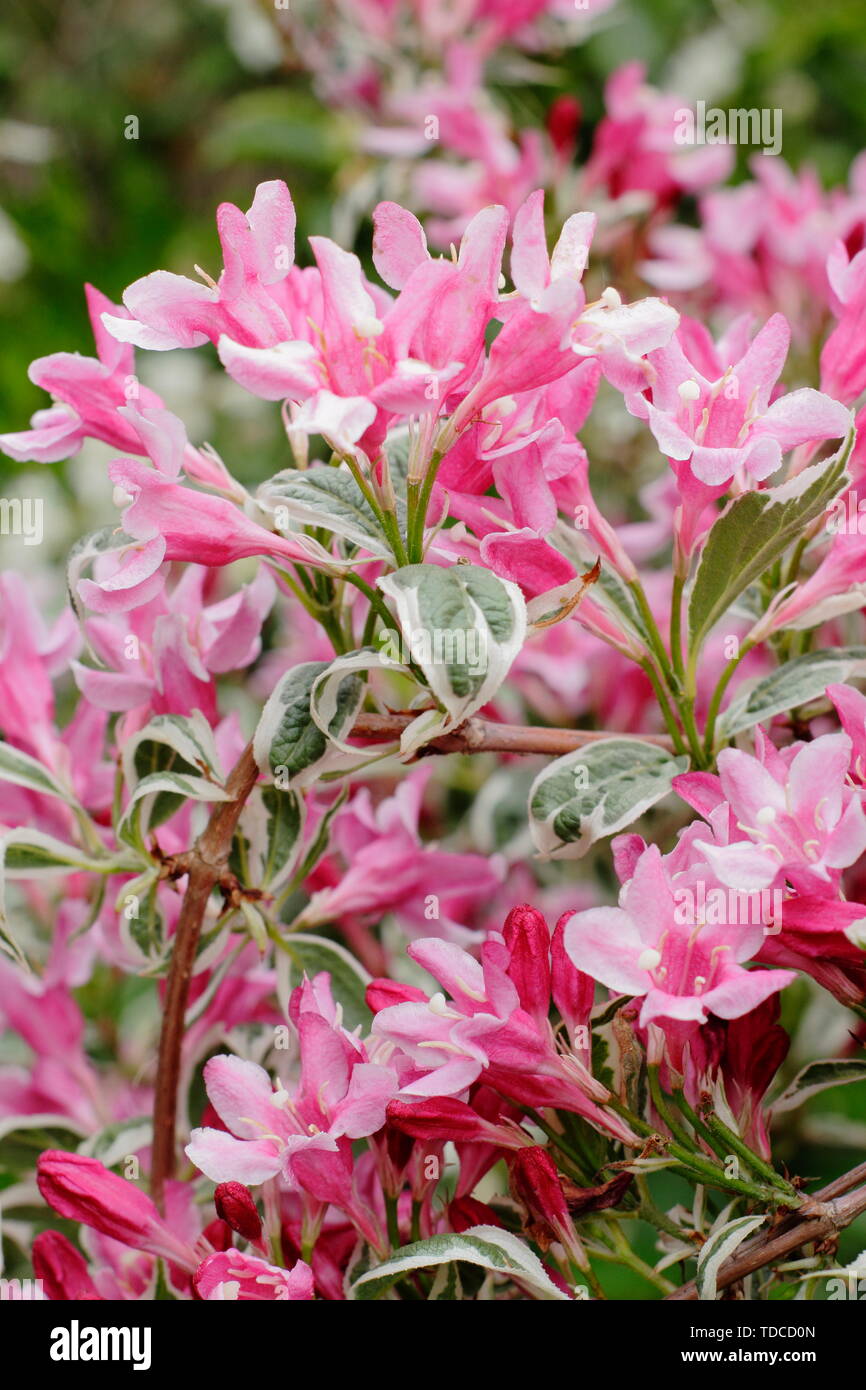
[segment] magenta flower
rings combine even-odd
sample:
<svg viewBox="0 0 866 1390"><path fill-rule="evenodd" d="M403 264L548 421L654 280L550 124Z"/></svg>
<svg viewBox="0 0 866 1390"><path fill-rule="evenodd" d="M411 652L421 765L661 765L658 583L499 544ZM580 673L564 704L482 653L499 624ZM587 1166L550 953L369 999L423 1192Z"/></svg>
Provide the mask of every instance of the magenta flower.
<svg viewBox="0 0 866 1390"><path fill-rule="evenodd" d="M430 972L448 992L423 1001L410 1000L381 1009L374 1020L372 1034L392 1043L415 1064L402 1079L401 1097L460 1096L481 1076L486 1084L506 1096L531 1107L556 1106L582 1115L595 1125L627 1141L634 1137L618 1117L601 1108L609 1093L589 1072L587 1021L591 1000L576 982L561 983L561 973L576 974L566 956L557 949L551 961L550 934L542 916L529 906L512 910L502 934L490 932L482 948L481 962L451 943L433 937L413 942L408 949L412 958ZM582 1037L576 1024L574 1038L556 1041L548 1016L552 981L552 964L558 979L556 990L558 997L584 1009Z"/></svg>
<svg viewBox="0 0 866 1390"><path fill-rule="evenodd" d="M711 1013L723 1018L738 1018L796 978L790 970L745 970L742 963L753 958L763 939L762 924L746 925L727 921L717 924L686 919L675 893L675 879L656 846L650 846L640 856L620 895L620 906L590 909L573 915L565 926L564 944L567 954L577 969L588 973L615 992L641 998L640 1026L659 1020L674 1020L704 1023Z"/></svg>
<svg viewBox="0 0 866 1390"><path fill-rule="evenodd" d="M198 1262L189 1243L179 1238L162 1218L152 1200L131 1181L121 1178L96 1160L77 1153L46 1151L40 1157L37 1166L37 1183L44 1200L63 1217L83 1224L135 1250L162 1257L186 1270L193 1270Z"/></svg>
<svg viewBox="0 0 866 1390"><path fill-rule="evenodd" d="M759 757L734 749L723 749L718 758L719 778L704 774L686 774L674 780L676 791L702 812L711 799L728 807L733 831L727 844L702 839L695 842L721 884L748 892L765 889L785 878L801 893L834 896L842 870L853 864L866 850L866 819L859 794L846 782L853 747L846 733L826 734L807 744L777 751L766 737L758 740Z"/></svg>
<svg viewBox="0 0 866 1390"><path fill-rule="evenodd" d="M197 1298L208 1301L240 1301L261 1300L284 1301L310 1301L315 1297L313 1273L308 1265L299 1260L288 1270L269 1264L265 1260L235 1250L211 1254L198 1267L193 1277L193 1284Z"/></svg>
<svg viewBox="0 0 866 1390"><path fill-rule="evenodd" d="M651 399L633 395L628 404L633 413L646 419L660 449L674 465L687 463L695 479L709 487L723 487L737 474L749 482L760 482L778 471L784 454L798 445L845 437L851 425L850 412L842 404L808 387L771 399L789 349L790 329L782 314L773 315L738 359L726 362L716 378L705 376L708 363L697 364L681 334L649 356L655 373Z"/></svg>
<svg viewBox="0 0 866 1390"><path fill-rule="evenodd" d="M137 383L133 349L115 339L102 324L102 313L116 313L121 323L124 313L90 284L84 288L99 358L84 357L77 353L56 353L33 362L28 373L33 383L51 393L55 403L51 408L36 412L30 430L0 436L0 449L15 459L49 463L76 455L86 438L98 439L116 448L136 453L143 452L136 432L118 411L129 404L132 390L140 408L160 407L162 402L155 393Z"/></svg>

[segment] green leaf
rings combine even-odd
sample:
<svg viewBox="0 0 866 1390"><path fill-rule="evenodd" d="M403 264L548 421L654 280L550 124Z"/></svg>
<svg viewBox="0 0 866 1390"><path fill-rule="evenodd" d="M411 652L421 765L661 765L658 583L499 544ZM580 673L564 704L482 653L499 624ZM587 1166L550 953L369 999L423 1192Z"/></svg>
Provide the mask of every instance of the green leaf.
<svg viewBox="0 0 866 1390"><path fill-rule="evenodd" d="M366 1003L365 991L372 978L351 953L342 946L323 937L301 933L293 933L282 938L283 954L291 963L290 978L285 981L286 992L306 974L310 978L323 971L330 973L333 997L342 1006L344 1026L351 1031L360 1025L367 1031L372 1021L372 1014Z"/></svg>
<svg viewBox="0 0 866 1390"><path fill-rule="evenodd" d="M440 1266L432 1284L428 1297L428 1301L462 1301L464 1297L458 1263L452 1262Z"/></svg>
<svg viewBox="0 0 866 1390"><path fill-rule="evenodd" d="M254 736L254 755L260 770L274 772L281 790L309 785L334 762L337 751L311 714L311 699L314 685L330 670L333 663L311 662L294 667L284 674L266 702ZM333 714L328 728L337 738L350 727L363 699L365 684L360 676L349 673L339 683ZM371 651L367 665L375 664L378 656Z"/></svg>
<svg viewBox="0 0 866 1390"><path fill-rule="evenodd" d="M294 867L301 845L305 808L303 800L295 793L270 786L262 788L262 800L267 813L266 833L267 847L262 870L261 886L272 891L288 877Z"/></svg>
<svg viewBox="0 0 866 1390"><path fill-rule="evenodd" d="M212 729L202 714L197 710L188 716L166 714L154 716L123 748L123 772L128 785L131 789L140 778L150 773L165 770L166 765L159 751L163 748L171 750L176 756L175 770L188 771L221 782L223 775Z"/></svg>
<svg viewBox="0 0 866 1390"><path fill-rule="evenodd" d="M550 763L535 779L529 797L530 827L535 845L544 858L582 857L597 840L619 832L671 791L672 778L688 770L688 758L676 757L657 746L631 738L610 738L591 743Z"/></svg>
<svg viewBox="0 0 866 1390"><path fill-rule="evenodd" d="M222 786L193 774L166 770L147 774L135 787L117 829L118 836L126 841L138 844L154 823L154 814L167 818L165 812L191 800L208 803L229 801L231 797Z"/></svg>
<svg viewBox="0 0 866 1390"><path fill-rule="evenodd" d="M117 896L115 908L120 917L121 937L133 957L138 953L147 967L163 963L166 955L166 931L158 894L159 868L151 868L137 878L123 884Z"/></svg>
<svg viewBox="0 0 866 1390"><path fill-rule="evenodd" d="M721 1266L743 1241L766 1221L766 1215L742 1217L726 1224L709 1236L699 1253L697 1262L696 1283L699 1299L703 1301L714 1301L717 1297L717 1278Z"/></svg>
<svg viewBox="0 0 866 1390"><path fill-rule="evenodd" d="M703 546L689 604L690 651L694 660L710 631L741 593L759 578L803 532L809 523L819 517L847 481L846 466L853 442L851 434L840 450L829 459L820 461L780 486L762 491L749 491L732 500L714 523Z"/></svg>
<svg viewBox="0 0 866 1390"><path fill-rule="evenodd" d="M112 1122L83 1140L78 1146L78 1153L97 1159L107 1167L111 1168L125 1158L134 1155L152 1143L153 1133L152 1119L149 1115Z"/></svg>
<svg viewBox="0 0 866 1390"><path fill-rule="evenodd" d="M391 559L390 546L375 515L352 474L343 467L331 467L319 464L304 470L285 470L263 484L258 493L259 500L270 510L277 512L284 509L288 518L302 525L324 528L373 554L386 559ZM277 519L278 529L285 529Z"/></svg>
<svg viewBox="0 0 866 1390"><path fill-rule="evenodd" d="M719 720L717 741L724 742L746 729L788 710L796 708L824 695L828 685L847 681L853 677L866 675L866 647L857 646L846 648L821 650L799 656L752 684L750 688L739 690Z"/></svg>
<svg viewBox="0 0 866 1390"><path fill-rule="evenodd" d="M812 1096L832 1087L866 1080L866 1059L829 1059L811 1062L803 1068L772 1105L773 1114L794 1110Z"/></svg>
<svg viewBox="0 0 866 1390"><path fill-rule="evenodd" d="M547 1301L568 1301L568 1295L553 1284L537 1257L516 1235L493 1226L477 1226L461 1234L442 1234L401 1248L393 1255L358 1278L350 1290L352 1300L365 1301L378 1299L404 1277L416 1270L439 1266L457 1261L479 1266L492 1272L515 1280L536 1299Z"/></svg>
<svg viewBox="0 0 866 1390"><path fill-rule="evenodd" d="M86 1133L85 1129L67 1116L47 1113L43 1114L10 1116L0 1119L0 1167L10 1171L32 1173L38 1155L47 1149L74 1150Z"/></svg>
<svg viewBox="0 0 866 1390"><path fill-rule="evenodd" d="M10 877L33 877L55 872L91 871L106 874L123 871L130 866L127 856L95 856L35 829L18 828L7 832L0 839L0 945L20 963L26 963L19 947L6 931L5 880Z"/></svg>
<svg viewBox="0 0 866 1390"><path fill-rule="evenodd" d="M519 587L478 566L459 564L447 569L429 564L409 565L378 580L378 588L395 603L401 631L397 652L383 652L383 661L407 665L409 657L421 669L433 695L448 717L445 722L438 721L438 734L462 722L494 696L523 644L527 628L526 607ZM404 738L404 753L410 747Z"/></svg>
<svg viewBox="0 0 866 1390"><path fill-rule="evenodd" d="M36 759L7 743L0 741L0 780L61 799L71 805L77 805L77 801L71 789L63 785L52 772Z"/></svg>

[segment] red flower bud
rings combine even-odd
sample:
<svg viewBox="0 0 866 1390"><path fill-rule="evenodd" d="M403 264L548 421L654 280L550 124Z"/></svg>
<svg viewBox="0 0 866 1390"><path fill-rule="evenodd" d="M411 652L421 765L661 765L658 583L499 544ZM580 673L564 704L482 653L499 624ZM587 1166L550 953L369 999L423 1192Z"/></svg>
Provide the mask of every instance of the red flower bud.
<svg viewBox="0 0 866 1390"><path fill-rule="evenodd" d="M32 1247L32 1260L35 1276L42 1282L45 1293L50 1301L101 1301L101 1297L92 1280L83 1256L64 1235L56 1231L45 1231L35 1237Z"/></svg>
<svg viewBox="0 0 866 1390"><path fill-rule="evenodd" d="M49 1150L40 1155L37 1166L37 1183L44 1200L66 1219L84 1224L134 1249L163 1257L190 1271L196 1267L197 1261L190 1247L175 1236L163 1220L152 1200L131 1181L121 1178L95 1159L77 1153Z"/></svg>
<svg viewBox="0 0 866 1390"><path fill-rule="evenodd" d="M510 1159L511 1183L515 1198L525 1207L533 1226L547 1229L549 1238L563 1240L563 1232L571 1230L571 1223L568 1208L557 1169L546 1150L537 1146L520 1148Z"/></svg>
<svg viewBox="0 0 866 1390"><path fill-rule="evenodd" d="M422 1140L441 1141L451 1140L460 1143L481 1143L507 1148L519 1147L521 1140L515 1134L482 1118L472 1107L464 1102L446 1097L437 1097L415 1103L408 1103L397 1100L389 1102L386 1113L389 1123L405 1133Z"/></svg>
<svg viewBox="0 0 866 1390"><path fill-rule="evenodd" d="M374 1014L385 1008L407 1002L426 1002L428 997L421 989L386 978L375 978L367 985L365 996L367 1005Z"/></svg>
<svg viewBox="0 0 866 1390"><path fill-rule="evenodd" d="M582 115L581 103L573 96L563 95L554 100L547 113L546 122L547 129L557 153L570 156L575 148Z"/></svg>
<svg viewBox="0 0 866 1390"><path fill-rule="evenodd" d="M486 1204L470 1196L455 1198L448 1206L448 1218L453 1231L461 1233L477 1225L491 1225L504 1228L504 1224L494 1210Z"/></svg>
<svg viewBox="0 0 866 1390"><path fill-rule="evenodd" d="M522 1008L533 1017L542 1029L546 1023L549 1015L551 982L550 965L550 932L542 913L526 904L515 907L508 915L502 932L510 957L506 972L517 990Z"/></svg>
<svg viewBox="0 0 866 1390"><path fill-rule="evenodd" d="M214 1203L217 1214L231 1229L247 1240L253 1242L258 1241L262 1234L262 1222L250 1192L243 1184L235 1181L219 1183L214 1192Z"/></svg>

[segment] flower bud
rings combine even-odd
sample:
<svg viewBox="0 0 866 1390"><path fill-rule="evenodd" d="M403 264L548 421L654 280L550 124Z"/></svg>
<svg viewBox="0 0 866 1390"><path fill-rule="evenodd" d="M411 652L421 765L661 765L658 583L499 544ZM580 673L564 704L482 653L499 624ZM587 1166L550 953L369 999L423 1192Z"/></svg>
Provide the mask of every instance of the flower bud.
<svg viewBox="0 0 866 1390"><path fill-rule="evenodd" d="M134 1249L166 1258L187 1270L195 1269L197 1262L190 1247L177 1238L162 1219L153 1201L132 1182L121 1178L95 1159L77 1153L49 1150L40 1155L37 1166L37 1183L44 1200L65 1218L84 1224Z"/></svg>
<svg viewBox="0 0 866 1390"><path fill-rule="evenodd" d="M564 1233L571 1230L571 1221L559 1174L547 1151L539 1146L521 1148L510 1160L511 1185L515 1197L525 1207L533 1228L539 1228L547 1234L547 1239L564 1240Z"/></svg>
<svg viewBox="0 0 866 1390"><path fill-rule="evenodd" d="M231 1229L248 1241L255 1242L261 1238L262 1224L259 1213L248 1189L241 1182L229 1181L217 1185L214 1195L214 1203L217 1214Z"/></svg>
<svg viewBox="0 0 866 1390"><path fill-rule="evenodd" d="M32 1260L35 1276L41 1281L47 1298L52 1301L94 1301L102 1300L90 1276L84 1257L61 1232L43 1231L34 1239L32 1247Z"/></svg>

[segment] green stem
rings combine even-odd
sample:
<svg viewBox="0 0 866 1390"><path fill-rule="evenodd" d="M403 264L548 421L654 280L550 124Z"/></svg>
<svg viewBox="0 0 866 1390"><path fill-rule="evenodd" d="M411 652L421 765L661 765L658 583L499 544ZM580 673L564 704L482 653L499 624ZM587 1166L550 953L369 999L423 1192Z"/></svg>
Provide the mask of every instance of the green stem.
<svg viewBox="0 0 866 1390"><path fill-rule="evenodd" d="M411 1213L411 1240L414 1244L422 1239L420 1223L422 1210L422 1204L420 1201L413 1199Z"/></svg>
<svg viewBox="0 0 866 1390"><path fill-rule="evenodd" d="M795 1200L797 1206L801 1202L796 1191L772 1166L753 1151L742 1139L714 1114L706 1113L703 1118L706 1126L717 1139L728 1146L730 1151L744 1161L754 1174L758 1175L787 1197Z"/></svg>
<svg viewBox="0 0 866 1390"><path fill-rule="evenodd" d="M687 694L678 698L678 706L683 726L695 764L699 768L705 767L706 759L696 724L692 699Z"/></svg>
<svg viewBox="0 0 866 1390"><path fill-rule="evenodd" d="M619 1227L615 1226L606 1228L615 1252L609 1257L623 1264L642 1277L665 1294L672 1293L676 1286L643 1261L633 1250ZM599 1252L599 1258L608 1258Z"/></svg>
<svg viewBox="0 0 866 1390"><path fill-rule="evenodd" d="M357 483L385 534L393 551L398 567L408 564L407 554L400 535L396 517L393 512L386 512L379 504L374 492L365 478L357 460L346 454L345 459Z"/></svg>
<svg viewBox="0 0 866 1390"><path fill-rule="evenodd" d="M420 563L423 559L423 541L426 516L433 487L442 457L441 450L434 450L424 477L420 485L413 481L408 484L409 513L407 527L408 563Z"/></svg>
<svg viewBox="0 0 866 1390"><path fill-rule="evenodd" d="M782 1194L777 1189L728 1177L719 1165L677 1142L658 1135L652 1127L633 1113L615 1097L611 1097L605 1104L626 1120L634 1131L646 1137L655 1137L663 1141L667 1151L685 1171L687 1176L699 1178L702 1184L718 1188L723 1191L736 1192L768 1205L776 1206L782 1204Z"/></svg>
<svg viewBox="0 0 866 1390"><path fill-rule="evenodd" d="M639 580L636 579L629 584L645 625L650 647L660 671L671 690L677 690L678 685L658 627L654 618L644 590Z"/></svg>
<svg viewBox="0 0 866 1390"><path fill-rule="evenodd" d="M683 1239L683 1231L676 1223L657 1207L650 1193L649 1186L646 1178L637 1177L636 1184L641 1199L638 1214L641 1218L653 1225L658 1229L681 1240Z"/></svg>
<svg viewBox="0 0 866 1390"><path fill-rule="evenodd" d="M398 1204L396 1197L385 1194L386 1219L389 1242L392 1252L400 1248L401 1243L399 1229L397 1209Z"/></svg>
<svg viewBox="0 0 866 1390"><path fill-rule="evenodd" d="M648 1066L648 1077L650 1092L655 1108L661 1119L669 1129L675 1140L689 1150L693 1147L692 1140L686 1131L679 1123L662 1091L659 1076L659 1068L658 1063Z"/></svg>
<svg viewBox="0 0 866 1390"><path fill-rule="evenodd" d="M357 574L348 571L345 576L346 581L363 593L370 603L370 614L365 625L362 646L367 645L369 639L367 634L371 616L378 616L387 630L393 626L394 620L381 595ZM371 629L368 636L373 637Z"/></svg>
<svg viewBox="0 0 866 1390"><path fill-rule="evenodd" d="M674 744L675 751L681 755L686 753L686 747L683 741L682 734L672 711L666 692L651 660L647 659L638 663L650 682L657 699L667 728Z"/></svg>
<svg viewBox="0 0 866 1390"><path fill-rule="evenodd" d="M674 669L681 683L685 682L685 672L682 647L682 615L683 593L685 582L685 575L675 574L673 582L670 629L670 641L671 653Z"/></svg>
<svg viewBox="0 0 866 1390"><path fill-rule="evenodd" d="M702 1137L718 1158L724 1158L725 1150L720 1144L718 1139L708 1128L690 1105L681 1089L673 1091L673 1099L694 1129L696 1134Z"/></svg>
<svg viewBox="0 0 866 1390"><path fill-rule="evenodd" d="M713 756L716 722L723 697L732 678L742 660L755 645L746 641L735 659L730 660L723 674L715 687L708 710L705 728L704 745L705 754L709 757Z"/></svg>

